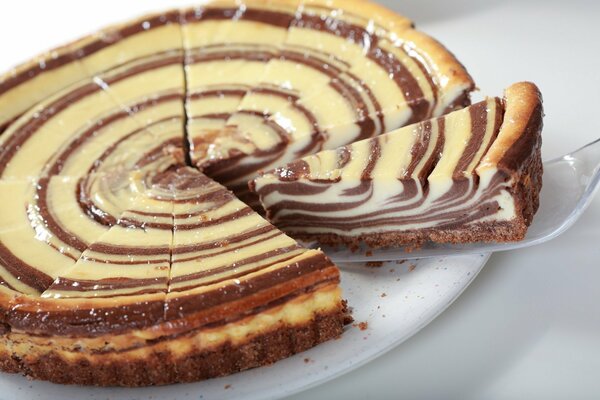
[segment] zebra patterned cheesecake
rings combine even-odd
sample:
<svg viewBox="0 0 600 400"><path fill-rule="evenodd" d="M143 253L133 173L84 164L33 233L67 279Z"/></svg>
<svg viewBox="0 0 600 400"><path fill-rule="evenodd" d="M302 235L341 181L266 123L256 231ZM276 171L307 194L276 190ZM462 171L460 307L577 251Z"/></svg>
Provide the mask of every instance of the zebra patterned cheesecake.
<svg viewBox="0 0 600 400"><path fill-rule="evenodd" d="M0 369L58 383L129 386L156 385L212 378L268 364L339 336L350 319L339 286L339 270L321 251L305 249L254 211L257 199L246 185L258 172L322 150L340 146L467 106L474 84L462 65L439 43L414 29L410 20L363 0L227 0L208 2L198 7L149 15L105 29L41 55L0 77Z"/></svg>
<svg viewBox="0 0 600 400"><path fill-rule="evenodd" d="M542 173L540 150L543 111L540 92L534 84L524 82L512 85L506 90L504 99L491 98L441 117L428 120L340 148L311 155L261 175L251 183L251 188L258 194L270 220L293 237L331 245L344 244L357 248L362 242L372 247L398 246L417 247L426 242L454 243L518 241L522 239L538 207Z"/></svg>

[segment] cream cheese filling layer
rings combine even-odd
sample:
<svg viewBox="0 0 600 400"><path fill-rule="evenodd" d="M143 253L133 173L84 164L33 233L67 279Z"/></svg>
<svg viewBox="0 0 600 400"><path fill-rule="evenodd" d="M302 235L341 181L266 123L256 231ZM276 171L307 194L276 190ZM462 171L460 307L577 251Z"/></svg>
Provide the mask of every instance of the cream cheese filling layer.
<svg viewBox="0 0 600 400"><path fill-rule="evenodd" d="M477 175L475 170L497 136L503 112L500 100L491 98L469 108L451 113L444 117L409 126L369 140L360 141L336 150L324 151L263 175L254 181L254 187L273 222L288 232L332 233L344 236L355 236L391 231L408 231L464 225L493 221L497 222L510 221L517 217L514 200L509 191L513 183L498 170L491 170L482 176Z"/></svg>

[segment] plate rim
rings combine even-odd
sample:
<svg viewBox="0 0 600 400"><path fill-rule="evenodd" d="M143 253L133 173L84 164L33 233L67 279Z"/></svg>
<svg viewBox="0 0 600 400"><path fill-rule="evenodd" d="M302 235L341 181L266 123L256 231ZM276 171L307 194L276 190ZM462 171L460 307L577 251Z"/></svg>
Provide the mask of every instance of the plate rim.
<svg viewBox="0 0 600 400"><path fill-rule="evenodd" d="M351 372L369 363L386 354L400 345L418 333L449 308L464 292L469 287L485 266L493 253L483 253L481 254L468 254L462 256L477 256L481 257L480 265L476 269L464 283L460 290L445 304L428 318L423 320L410 331L404 335L397 338L379 349L379 350L355 363L341 370L313 381L304 385L281 394L268 397L263 397L264 400L277 400L289 397L303 392L326 383ZM438 257L432 257L437 259Z"/></svg>

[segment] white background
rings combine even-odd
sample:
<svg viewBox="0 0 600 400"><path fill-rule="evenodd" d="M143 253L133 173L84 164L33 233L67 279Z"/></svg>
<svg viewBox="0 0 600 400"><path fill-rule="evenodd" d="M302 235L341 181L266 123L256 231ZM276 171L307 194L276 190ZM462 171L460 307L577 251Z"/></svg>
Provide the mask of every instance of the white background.
<svg viewBox="0 0 600 400"><path fill-rule="evenodd" d="M597 197L578 224L560 238L539 247L495 255L469 289L443 314L414 337L384 356L355 371L324 385L299 394L295 399L384 399L388 398L451 399L600 399L600 196ZM600 78L600 1L566 1L384 0L380 2L412 18L418 26L448 46L468 68L483 93L497 96L509 84L519 80L532 80L539 85L544 95L546 114L544 134L543 157L549 159L575 149L600 136L599 100ZM44 50L101 27L152 10L190 3L169 0L78 2L61 0L35 1L2 2L0 30L0 70L4 70Z"/></svg>

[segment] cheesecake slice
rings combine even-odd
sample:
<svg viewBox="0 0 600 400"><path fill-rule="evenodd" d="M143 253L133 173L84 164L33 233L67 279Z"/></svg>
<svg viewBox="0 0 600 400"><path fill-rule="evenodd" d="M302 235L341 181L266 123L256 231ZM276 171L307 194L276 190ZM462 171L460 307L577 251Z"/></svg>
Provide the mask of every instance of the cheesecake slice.
<svg viewBox="0 0 600 400"><path fill-rule="evenodd" d="M173 232L173 220L172 216L173 204L169 197L163 198L155 198L139 195L132 202L132 206L121 214L113 225L94 242L90 244L73 265L58 272L54 282L41 294L41 298L103 298L160 293L166 293L170 264L171 247Z"/></svg>
<svg viewBox="0 0 600 400"><path fill-rule="evenodd" d="M153 363L158 364L158 352L148 348L148 342L161 334L155 330L164 322L164 307L169 277L171 245L173 233L172 198L159 179L137 180L135 187L146 187L144 191L123 189L122 200L131 200L112 226L108 227L77 256L49 240L59 228L69 232L80 222L74 219L66 221L69 225L58 227L50 223L47 214L54 214L56 203L42 213L38 235L22 236L26 240L23 244L8 243L0 258L11 263L2 265L11 274L19 273L28 279L41 266L47 265L53 268L40 269L37 274L46 278L36 286L37 292L26 291L8 281L0 287L3 333L0 339L0 366L4 371L24 373L31 377L60 383L129 386L166 383L169 374L156 375L160 370L151 368ZM65 261L59 264L51 263L63 253ZM17 251L29 246L29 253ZM71 240L84 240L71 234ZM75 191L69 191L70 196L75 198ZM43 249L35 252L30 249Z"/></svg>
<svg viewBox="0 0 600 400"><path fill-rule="evenodd" d="M348 316L339 286L339 270L322 252L305 249L266 221L222 186L190 167L176 171L177 178L173 181L175 196L173 244L169 285L166 302L166 318L179 347L174 351L173 358L180 373L178 380L189 381L219 376L274 362L341 335Z"/></svg>
<svg viewBox="0 0 600 400"><path fill-rule="evenodd" d="M372 247L400 246L415 247L427 242L453 243L518 241L522 239L538 207L542 173L540 151L543 110L540 92L533 84L524 82L512 85L506 90L504 99L491 98L445 116L428 120L393 131L375 138L315 154L263 174L250 183L251 189L258 194L270 220L293 237L329 245L344 244L354 247L364 243Z"/></svg>

